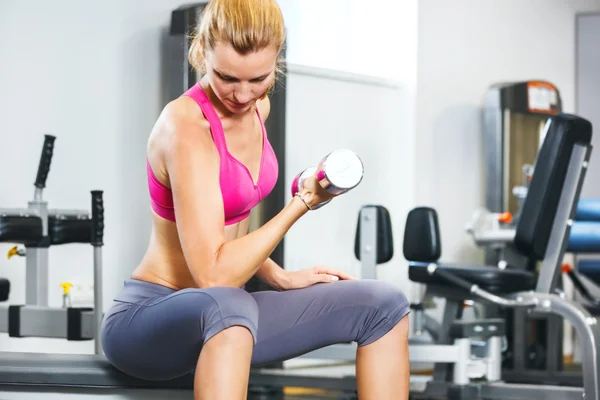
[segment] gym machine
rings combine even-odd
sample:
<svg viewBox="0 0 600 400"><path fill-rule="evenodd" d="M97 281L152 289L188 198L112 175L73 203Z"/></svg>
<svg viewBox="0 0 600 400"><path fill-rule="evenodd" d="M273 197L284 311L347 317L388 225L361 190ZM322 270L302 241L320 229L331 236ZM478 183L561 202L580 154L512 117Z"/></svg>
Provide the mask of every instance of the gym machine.
<svg viewBox="0 0 600 400"><path fill-rule="evenodd" d="M550 82L537 80L533 81L500 83L492 85L486 94L484 109L484 142L487 165L486 172L486 207L493 213L509 212L516 216L519 206L519 197L510 195L514 188L518 188L528 167L534 164L545 130L545 125L550 117L562 112L562 101L558 89Z"/></svg>
<svg viewBox="0 0 600 400"><path fill-rule="evenodd" d="M9 251L9 257L16 255L26 257L25 286L25 305L14 304L0 308L0 332L6 332L11 337L34 337L61 338L74 341L98 339L103 316L102 311L102 286L103 204L102 191L91 191L91 212L78 210L50 209L47 201L42 198L53 155L55 136L45 135L40 161L34 185L34 196L26 208L0 209L0 242L15 243L22 247L15 247ZM66 303L62 308L48 307L48 262L50 246L87 242L93 246L94 278L94 307L72 307ZM2 294L2 301L8 300L9 283L4 283L3 287L8 287ZM95 354L101 354L100 340L95 340Z"/></svg>
<svg viewBox="0 0 600 400"><path fill-rule="evenodd" d="M487 94L484 115L484 141L488 161L487 166L486 208L476 210L466 227L475 244L483 248L487 265L496 265L502 269L509 267L535 270L538 266L536 260L525 257L515 249L513 243L523 204L527 195L540 142L543 137L549 118L561 112L561 95L552 83L541 81L522 82L492 85ZM545 316L541 318L529 318L520 310L513 310L507 319L509 355L503 361L505 380L510 382L537 383L553 380L570 385L581 383L581 371L565 370L562 357L563 327L562 319L555 316ZM598 217L597 199L582 199L578 202L576 213L569 237L566 252L574 254L576 269L581 266L584 275L594 270L595 261L591 257L600 247L600 223L594 220ZM586 287L576 284L575 288L587 301L590 297L580 291ZM525 346L526 357L515 356L524 352L514 349L518 345ZM493 307L488 307L485 312L494 313ZM527 324L528 330L520 328ZM574 272L568 275L572 279Z"/></svg>
<svg viewBox="0 0 600 400"><path fill-rule="evenodd" d="M437 215L434 209L423 207L413 209L408 215L405 230L404 254L409 263L409 277L411 281L427 285L427 294L446 298L442 328L437 343L441 345L456 343L460 331L455 324L462 320L463 303L468 300L496 307L504 311L519 310L531 317L551 315L566 319L575 329L579 341L584 349L582 383L580 387L556 381L554 376L547 376L545 381L539 380L536 385L507 382L504 369L496 376L484 378L473 366L469 371L467 382L457 379L457 367L442 360L436 362L433 376L423 392L413 394L415 398L497 399L512 398L567 399L600 398L600 383L598 343L600 339L600 328L595 317L584 305L564 298L558 289L558 279L561 273L561 267L591 152L591 123L576 116L560 114L552 117L545 126L544 138L537 157L527 196L524 201L512 244L524 257L541 262L540 272L508 266L503 269L493 265L448 265L440 262L441 248ZM497 319L472 320L476 328L471 332L479 334L492 330L498 339L511 331L501 332ZM487 345L487 358L499 362L504 356L501 346ZM524 343L515 343L513 357L525 359ZM515 324L514 329L526 330L525 324Z"/></svg>
<svg viewBox="0 0 600 400"><path fill-rule="evenodd" d="M531 167L534 163L543 137L548 118L562 112L562 102L560 94L556 86L549 82L540 80L498 83L490 86L486 94L483 115L484 120L483 131L484 151L486 158L486 206L486 210L494 214L499 214L499 222L514 226L518 220L519 210L524 198L524 192L531 177ZM497 264L500 260L501 255L494 246L486 246L485 263L490 265ZM515 216L514 220L505 218L508 215ZM509 252L510 248L504 247L500 249Z"/></svg>

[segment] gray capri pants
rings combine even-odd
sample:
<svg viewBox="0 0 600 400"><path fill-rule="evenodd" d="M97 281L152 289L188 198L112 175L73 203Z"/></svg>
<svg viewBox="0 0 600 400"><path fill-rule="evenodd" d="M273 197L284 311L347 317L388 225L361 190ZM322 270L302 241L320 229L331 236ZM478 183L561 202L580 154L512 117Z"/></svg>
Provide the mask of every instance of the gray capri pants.
<svg viewBox="0 0 600 400"><path fill-rule="evenodd" d="M409 311L409 304L404 294L391 284L374 280L345 280L329 283L320 283L306 288L284 291L263 291L250 293L240 288L226 287L174 290L161 285L131 279L124 282L124 286L104 318L101 339L106 357L115 368L131 376L147 380L169 380L194 372L203 344L220 331L235 325L246 327L253 336L254 346L251 364L255 366L286 360L332 344L355 342L360 346L372 343L393 328Z"/></svg>

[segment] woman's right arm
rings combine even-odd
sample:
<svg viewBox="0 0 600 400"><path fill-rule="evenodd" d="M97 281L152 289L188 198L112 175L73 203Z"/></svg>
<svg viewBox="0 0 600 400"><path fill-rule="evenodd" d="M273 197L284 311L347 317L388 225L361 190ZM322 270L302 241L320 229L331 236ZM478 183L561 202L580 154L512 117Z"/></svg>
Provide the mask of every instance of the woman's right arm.
<svg viewBox="0 0 600 400"><path fill-rule="evenodd" d="M219 156L208 128L197 121L191 120L187 117L169 116L170 121L164 125L168 131L167 145L165 151L165 161L172 191L179 238L188 267L199 287L226 286L239 287L246 283L266 260L294 223L307 212L307 208L301 200L295 197L274 217L257 230L234 240L226 241L224 233L224 210L219 180ZM313 193L305 189L303 195L309 204L318 203L326 193Z"/></svg>

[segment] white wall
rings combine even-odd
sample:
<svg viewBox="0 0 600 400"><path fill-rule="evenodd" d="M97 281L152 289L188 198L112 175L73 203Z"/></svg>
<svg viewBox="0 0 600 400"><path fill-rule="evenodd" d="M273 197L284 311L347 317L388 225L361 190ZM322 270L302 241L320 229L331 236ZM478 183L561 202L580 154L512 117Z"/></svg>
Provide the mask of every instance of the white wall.
<svg viewBox="0 0 600 400"><path fill-rule="evenodd" d="M124 279L128 277L145 250L149 229L144 159L146 138L161 108L161 36L170 23L170 11L181 4L180 0L108 1L97 3L64 0L58 1L0 1L0 89L0 140L4 143L0 164L0 207L24 207L33 195L33 185L44 132L56 135L55 152L45 194L51 208L90 208L90 190L102 189L105 197L104 304L108 305ZM73 245L51 249L49 289L50 305L61 306L60 281L92 282L92 251L90 246ZM16 350L93 352L92 342L70 343L63 340L31 339L9 339L0 334L0 350ZM24 258L7 260L5 255L10 246L2 244L0 248L0 275L10 279L13 286L10 303L22 303L24 299Z"/></svg>
<svg viewBox="0 0 600 400"><path fill-rule="evenodd" d="M394 257L388 262L377 267L377 278L392 283L408 294L411 290L407 266L402 254L403 228L407 212L414 204L414 142L410 110L413 99L408 90L397 82L318 68L290 65L287 81L286 173L285 186L290 187L293 178L308 166L316 165L323 156L336 149L344 148L353 150L360 156L364 166L364 176L360 185L321 208L306 215L292 227L286 236L284 266L289 270L298 270L317 265L339 268L356 277L361 277L361 265L353 253L358 215L361 207L368 204L383 205L389 212L393 230ZM314 96L321 91L332 96ZM292 199L289 191L286 199Z"/></svg>
<svg viewBox="0 0 600 400"><path fill-rule="evenodd" d="M391 1L383 0L278 0L287 24L288 51L287 56L290 63L306 65L349 72L363 75L380 77L413 84L416 78L417 18L418 0Z"/></svg>
<svg viewBox="0 0 600 400"><path fill-rule="evenodd" d="M501 81L536 79L546 79L557 85L562 95L565 111L574 112L574 96L575 12L600 8L599 0L532 0L528 1L514 0L493 1L457 0L450 5L444 0L420 0L419 5L419 42L416 133L417 139L417 198L419 203L435 207L439 211L444 261L470 260L482 261L481 252L475 248L464 232L464 225L477 207L484 206L484 164L482 149L481 108L488 85Z"/></svg>
<svg viewBox="0 0 600 400"><path fill-rule="evenodd" d="M600 52L599 48L600 38L600 11L594 14L587 14L578 16L577 27L576 94L576 112L583 117L589 119L594 128L592 140L593 149L592 158L586 176L586 180L582 189L581 197L600 197L600 188L598 184L600 176L600 136L598 127L600 127L600 99L598 95L600 91Z"/></svg>
<svg viewBox="0 0 600 400"><path fill-rule="evenodd" d="M369 203L384 205L391 212L395 251L391 261L378 267L378 278L393 283L412 297L412 285L408 279L406 263L402 255L402 242L406 212L414 203L414 145L417 69L417 0L390 1L386 0L279 0L287 25L287 56L289 63L307 67L308 74L297 74L290 70L288 92L287 143L294 154L288 152L287 181L309 164L311 158L317 161L329 149L347 146L358 152L365 164L365 177L358 189L299 223L286 237L285 268L296 270L317 263L343 269L352 274L360 275L360 263L354 258L353 247L357 216L361 205ZM309 101L310 93L302 93L314 85L320 85L328 96ZM339 79L310 78L311 73L319 74L320 69L335 76L337 69ZM319 233L324 243L315 246L316 236L307 237L319 227L319 222L324 222ZM309 141L321 135L327 136L326 140ZM350 135L343 127L351 127L351 132L363 131ZM306 117L305 110L309 110L310 118ZM308 146L302 142L307 141L314 145Z"/></svg>

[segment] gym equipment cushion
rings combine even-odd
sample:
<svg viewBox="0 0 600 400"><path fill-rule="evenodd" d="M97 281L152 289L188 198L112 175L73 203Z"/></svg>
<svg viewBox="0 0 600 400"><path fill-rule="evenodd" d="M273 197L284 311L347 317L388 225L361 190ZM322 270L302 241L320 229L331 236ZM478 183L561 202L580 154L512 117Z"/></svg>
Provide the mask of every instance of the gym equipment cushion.
<svg viewBox="0 0 600 400"><path fill-rule="evenodd" d="M2 278L0 278L0 301L6 301L9 299L10 289L10 281L6 279Z"/></svg>
<svg viewBox="0 0 600 400"><path fill-rule="evenodd" d="M431 262L437 261L441 255L441 244L438 219L435 209L427 207L417 207L409 212L406 220L403 247L403 253L405 258L410 261Z"/></svg>
<svg viewBox="0 0 600 400"><path fill-rule="evenodd" d="M42 222L40 218L36 216L26 216L18 215L2 214L0 217L0 242L18 243L26 245L39 243L43 237L43 233Z"/></svg>
<svg viewBox="0 0 600 400"><path fill-rule="evenodd" d="M541 260L545 255L554 219L563 189L572 153L576 144L589 145L591 140L592 132L591 122L576 116L566 114L562 114L552 117L536 161L534 173L531 180L527 196L523 205L520 219L516 231L514 243L518 250L524 255L533 259Z"/></svg>
<svg viewBox="0 0 600 400"><path fill-rule="evenodd" d="M64 214L57 215L51 214L48 219L49 228L48 228L51 244L86 243L91 243L92 221L89 217L84 218L80 216Z"/></svg>
<svg viewBox="0 0 600 400"><path fill-rule="evenodd" d="M592 198L588 198L586 199L580 199L577 206L576 211L575 219L581 221L600 221L600 199Z"/></svg>
<svg viewBox="0 0 600 400"><path fill-rule="evenodd" d="M572 224L568 245L567 252L578 253L600 253L600 222L576 221Z"/></svg>
<svg viewBox="0 0 600 400"><path fill-rule="evenodd" d="M500 269L496 266L476 265L458 265L436 264L439 269L449 272L472 283L477 285L484 290L497 294L502 294L520 291L534 290L538 278L532 273L524 270L516 269ZM448 281L437 275L430 275L426 269L430 263L424 262L409 262L409 279L414 282L433 285L444 286L453 286Z"/></svg>
<svg viewBox="0 0 600 400"><path fill-rule="evenodd" d="M389 211L384 206L376 205L366 205L361 208L376 208L377 228L376 240L377 246L377 257L376 264L382 264L391 260L394 251L393 242L392 226ZM361 220L359 212L355 237L355 243L354 247L355 257L360 261L360 250Z"/></svg>

